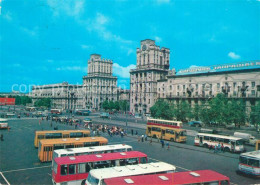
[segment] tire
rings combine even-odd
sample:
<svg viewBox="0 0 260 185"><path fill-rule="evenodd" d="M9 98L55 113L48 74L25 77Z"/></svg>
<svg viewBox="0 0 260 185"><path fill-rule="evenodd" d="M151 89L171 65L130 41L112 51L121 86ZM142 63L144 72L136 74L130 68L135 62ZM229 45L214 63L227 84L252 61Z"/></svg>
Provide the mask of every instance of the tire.
<svg viewBox="0 0 260 185"><path fill-rule="evenodd" d="M224 150L226 152L230 152L230 149L227 147L225 147Z"/></svg>
<svg viewBox="0 0 260 185"><path fill-rule="evenodd" d="M174 139L172 138L169 140L172 142L174 142Z"/></svg>
<svg viewBox="0 0 260 185"><path fill-rule="evenodd" d="M87 180L83 180L81 183L81 185L85 185L85 181Z"/></svg>
<svg viewBox="0 0 260 185"><path fill-rule="evenodd" d="M156 138L156 135L153 135L153 138Z"/></svg>
<svg viewBox="0 0 260 185"><path fill-rule="evenodd" d="M203 147L208 148L208 144L204 143L206 144L203 144Z"/></svg>

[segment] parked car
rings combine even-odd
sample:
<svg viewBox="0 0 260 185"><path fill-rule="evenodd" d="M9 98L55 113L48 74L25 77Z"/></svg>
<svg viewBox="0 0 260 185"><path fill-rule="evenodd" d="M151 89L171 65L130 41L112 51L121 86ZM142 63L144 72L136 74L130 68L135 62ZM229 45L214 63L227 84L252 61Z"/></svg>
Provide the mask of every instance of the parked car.
<svg viewBox="0 0 260 185"><path fill-rule="evenodd" d="M100 114L100 118L109 118L109 113L104 113L106 112Z"/></svg>
<svg viewBox="0 0 260 185"><path fill-rule="evenodd" d="M137 118L141 119L142 118L141 114L137 114L139 113L135 114L135 118Z"/></svg>
<svg viewBox="0 0 260 185"><path fill-rule="evenodd" d="M192 121L188 122L188 125L191 126L198 127L202 127L202 122L200 121Z"/></svg>

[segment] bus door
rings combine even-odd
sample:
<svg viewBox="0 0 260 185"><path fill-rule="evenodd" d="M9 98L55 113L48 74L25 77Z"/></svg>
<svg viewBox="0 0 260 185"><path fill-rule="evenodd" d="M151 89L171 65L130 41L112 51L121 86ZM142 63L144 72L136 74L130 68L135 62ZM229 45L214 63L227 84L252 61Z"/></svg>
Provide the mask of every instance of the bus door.
<svg viewBox="0 0 260 185"><path fill-rule="evenodd" d="M199 142L200 146L203 146L203 136L199 136Z"/></svg>
<svg viewBox="0 0 260 185"><path fill-rule="evenodd" d="M63 138L69 138L69 134L63 134Z"/></svg>
<svg viewBox="0 0 260 185"><path fill-rule="evenodd" d="M165 129L164 131L163 128L161 134L162 132L161 137L163 140L165 137Z"/></svg>
<svg viewBox="0 0 260 185"><path fill-rule="evenodd" d="M234 152L235 150L235 141L231 141L231 152Z"/></svg>
<svg viewBox="0 0 260 185"><path fill-rule="evenodd" d="M45 146L44 149L43 156L44 154L43 158L43 162L50 161L52 160L53 148L53 146Z"/></svg>
<svg viewBox="0 0 260 185"><path fill-rule="evenodd" d="M150 136L151 136L151 127L148 127L148 131L147 135Z"/></svg>
<svg viewBox="0 0 260 185"><path fill-rule="evenodd" d="M75 148L83 147L83 143L79 144L75 144Z"/></svg>

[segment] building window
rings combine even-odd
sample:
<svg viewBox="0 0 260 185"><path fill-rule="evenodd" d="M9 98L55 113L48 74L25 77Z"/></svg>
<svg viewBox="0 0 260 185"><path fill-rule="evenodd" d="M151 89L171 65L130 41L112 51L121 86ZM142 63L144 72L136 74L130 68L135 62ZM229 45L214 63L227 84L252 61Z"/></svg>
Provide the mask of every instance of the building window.
<svg viewBox="0 0 260 185"><path fill-rule="evenodd" d="M185 90L185 85L183 85L183 90Z"/></svg>
<svg viewBox="0 0 260 185"><path fill-rule="evenodd" d="M148 104L150 104L150 98L148 101Z"/></svg>
<svg viewBox="0 0 260 185"><path fill-rule="evenodd" d="M198 89L198 84L196 84L196 89Z"/></svg>
<svg viewBox="0 0 260 185"><path fill-rule="evenodd" d="M177 85L177 89L179 90L179 85Z"/></svg>
<svg viewBox="0 0 260 185"><path fill-rule="evenodd" d="M236 88L236 82L234 82L233 85L234 88Z"/></svg>
<svg viewBox="0 0 260 185"><path fill-rule="evenodd" d="M217 83L217 87L219 90L220 86L220 83Z"/></svg>
<svg viewBox="0 0 260 185"><path fill-rule="evenodd" d="M236 91L233 91L233 96L236 96L237 95Z"/></svg>
<svg viewBox="0 0 260 185"><path fill-rule="evenodd" d="M252 96L255 96L255 90L252 90L251 93Z"/></svg>
<svg viewBox="0 0 260 185"><path fill-rule="evenodd" d="M251 86L254 87L255 87L255 82L251 82Z"/></svg>
<svg viewBox="0 0 260 185"><path fill-rule="evenodd" d="M172 86L170 84L170 90L172 90Z"/></svg>
<svg viewBox="0 0 260 185"><path fill-rule="evenodd" d="M196 96L198 96L198 92L196 92Z"/></svg>
<svg viewBox="0 0 260 185"><path fill-rule="evenodd" d="M179 92L177 92L177 96L179 96Z"/></svg>
<svg viewBox="0 0 260 185"><path fill-rule="evenodd" d="M183 92L183 96L185 96L185 92Z"/></svg>

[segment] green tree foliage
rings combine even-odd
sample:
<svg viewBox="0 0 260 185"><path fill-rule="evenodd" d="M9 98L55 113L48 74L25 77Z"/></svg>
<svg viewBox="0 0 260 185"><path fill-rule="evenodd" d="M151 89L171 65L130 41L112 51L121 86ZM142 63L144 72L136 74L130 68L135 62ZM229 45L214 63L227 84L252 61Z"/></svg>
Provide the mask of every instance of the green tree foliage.
<svg viewBox="0 0 260 185"><path fill-rule="evenodd" d="M171 120L173 117L173 112L172 107L168 102L161 99L160 99L150 108L151 114L151 116L155 118L159 118Z"/></svg>
<svg viewBox="0 0 260 185"><path fill-rule="evenodd" d="M51 99L49 98L44 98L37 100L34 105L34 106L39 107L45 107L50 108L51 106Z"/></svg>
<svg viewBox="0 0 260 185"><path fill-rule="evenodd" d="M258 101L254 107L253 105L251 111L250 116L250 120L251 124L255 125L256 127L260 127L260 101Z"/></svg>
<svg viewBox="0 0 260 185"><path fill-rule="evenodd" d="M109 108L109 102L106 100L105 100L102 105L102 106L104 110L108 110Z"/></svg>
<svg viewBox="0 0 260 185"><path fill-rule="evenodd" d="M32 99L28 96L15 96L9 95L8 98L15 98L15 105L26 105L28 103L32 103Z"/></svg>
<svg viewBox="0 0 260 185"><path fill-rule="evenodd" d="M125 100L120 100L122 101L119 101L120 110L123 111L129 111L130 107L129 102Z"/></svg>

